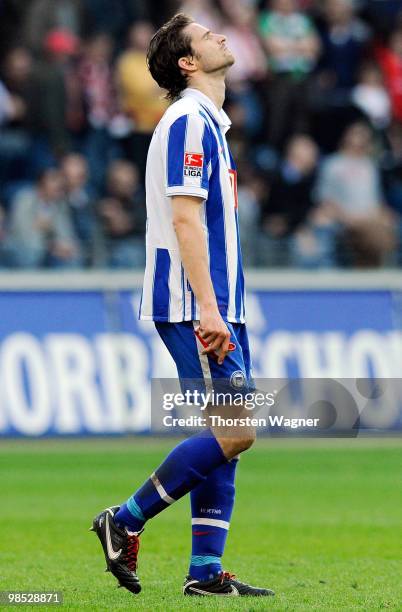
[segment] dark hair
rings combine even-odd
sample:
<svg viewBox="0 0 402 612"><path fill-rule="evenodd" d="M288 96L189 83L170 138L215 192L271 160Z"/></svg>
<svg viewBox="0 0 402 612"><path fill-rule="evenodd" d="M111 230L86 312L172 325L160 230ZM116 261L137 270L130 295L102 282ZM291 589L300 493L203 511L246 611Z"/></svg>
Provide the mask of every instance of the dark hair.
<svg viewBox="0 0 402 612"><path fill-rule="evenodd" d="M35 175L35 180L38 185L42 185L51 175L60 173L59 172L59 168L55 165L50 164L48 165L40 165L42 166L36 170Z"/></svg>
<svg viewBox="0 0 402 612"><path fill-rule="evenodd" d="M174 101L187 86L188 78L182 72L178 64L178 60L182 57L194 55L190 36L183 34L183 29L187 26L193 23L193 19L187 15L180 13L174 16L157 31L150 42L147 55L147 62L150 73L160 87L167 90L166 98Z"/></svg>

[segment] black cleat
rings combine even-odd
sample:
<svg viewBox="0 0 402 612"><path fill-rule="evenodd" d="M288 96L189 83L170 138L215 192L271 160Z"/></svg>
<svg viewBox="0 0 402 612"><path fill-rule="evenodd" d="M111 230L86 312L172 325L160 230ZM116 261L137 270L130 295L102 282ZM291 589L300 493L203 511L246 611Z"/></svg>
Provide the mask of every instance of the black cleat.
<svg viewBox="0 0 402 612"><path fill-rule="evenodd" d="M119 506L114 506L103 511L94 518L92 527L89 529L96 533L102 545L107 565L106 571L110 571L118 580L118 587L124 587L134 594L141 592L141 586L136 572L137 568L137 559L139 548L139 536L142 531L134 534L129 533L124 529L120 529L115 523L113 518L115 514L119 509Z"/></svg>
<svg viewBox="0 0 402 612"><path fill-rule="evenodd" d="M185 580L183 588L183 594L191 596L274 596L275 594L272 590L254 587L236 580L234 575L227 572L223 572L216 577L207 581L198 581L189 576Z"/></svg>

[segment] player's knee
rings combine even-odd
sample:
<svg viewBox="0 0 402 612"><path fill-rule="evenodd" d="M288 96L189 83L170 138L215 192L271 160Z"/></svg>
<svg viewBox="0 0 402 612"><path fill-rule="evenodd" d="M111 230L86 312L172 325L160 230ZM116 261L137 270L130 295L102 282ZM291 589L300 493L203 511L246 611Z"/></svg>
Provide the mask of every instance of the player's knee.
<svg viewBox="0 0 402 612"><path fill-rule="evenodd" d="M252 431L243 436L239 439L239 448L238 452L243 452L247 450L254 444L256 437L256 435L254 431Z"/></svg>
<svg viewBox="0 0 402 612"><path fill-rule="evenodd" d="M232 458L241 453L247 450L251 447L255 440L255 432L251 431L244 434L235 437L230 439L224 439L220 440L221 445L225 453L228 458Z"/></svg>
<svg viewBox="0 0 402 612"><path fill-rule="evenodd" d="M231 451L232 449L233 456L246 451L247 450L251 447L255 440L255 437L250 436L252 435L246 435L248 436L241 437L235 440L234 439L233 445Z"/></svg>

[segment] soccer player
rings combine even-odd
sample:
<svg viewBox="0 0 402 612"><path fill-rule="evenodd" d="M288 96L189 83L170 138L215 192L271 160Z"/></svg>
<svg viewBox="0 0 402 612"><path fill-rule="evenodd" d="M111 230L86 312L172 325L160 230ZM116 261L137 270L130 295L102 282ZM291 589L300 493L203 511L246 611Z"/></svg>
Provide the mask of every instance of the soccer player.
<svg viewBox="0 0 402 612"><path fill-rule="evenodd" d="M148 63L151 74L160 87L166 89L172 102L155 130L148 154L146 177L147 205L146 269L140 311L140 319L154 321L159 335L175 361L181 383L185 386L188 380L201 380L209 388L224 379L232 389L252 389L250 354L245 322L244 284L239 240L235 165L225 137L231 123L222 107L225 95L225 74L235 61L223 35L213 33L184 14L178 14L160 28L151 41L148 53ZM176 446L142 486L122 505L108 508L95 517L92 527L102 543L108 569L124 587L136 594L142 589L136 572L140 536L147 522L190 491L191 498L192 528L192 552L189 570L183 589L183 594L203 596L270 596L274 591L242 583L222 568L221 562L234 503L235 475L239 454L252 446L256 433L250 428L228 429L223 426L189 437ZM245 408L233 406L225 407L225 414L241 416ZM222 414L222 407L210 406L210 414Z"/></svg>

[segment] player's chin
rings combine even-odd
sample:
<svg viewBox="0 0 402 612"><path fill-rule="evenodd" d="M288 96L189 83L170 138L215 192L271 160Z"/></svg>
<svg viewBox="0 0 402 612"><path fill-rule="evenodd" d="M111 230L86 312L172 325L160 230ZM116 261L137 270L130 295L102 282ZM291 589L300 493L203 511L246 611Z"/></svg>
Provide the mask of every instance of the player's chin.
<svg viewBox="0 0 402 612"><path fill-rule="evenodd" d="M235 59L234 56L229 49L226 49L225 57L226 65L229 66L233 65L235 63Z"/></svg>
<svg viewBox="0 0 402 612"><path fill-rule="evenodd" d="M229 56L231 57L225 57L223 61L218 64L205 68L205 72L210 73L215 73L220 72L227 69L233 65L235 61L234 56Z"/></svg>
<svg viewBox="0 0 402 612"><path fill-rule="evenodd" d="M227 55L222 63L222 64L219 69L223 69L231 67L235 62L235 59L233 55L231 54L227 54Z"/></svg>

